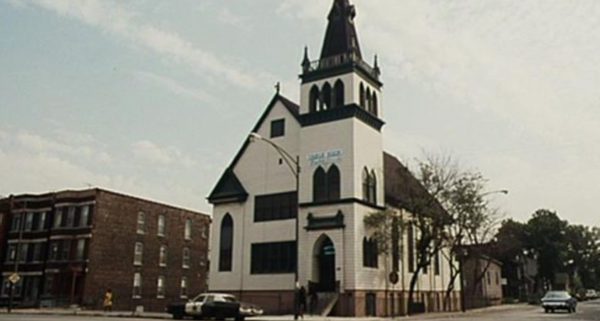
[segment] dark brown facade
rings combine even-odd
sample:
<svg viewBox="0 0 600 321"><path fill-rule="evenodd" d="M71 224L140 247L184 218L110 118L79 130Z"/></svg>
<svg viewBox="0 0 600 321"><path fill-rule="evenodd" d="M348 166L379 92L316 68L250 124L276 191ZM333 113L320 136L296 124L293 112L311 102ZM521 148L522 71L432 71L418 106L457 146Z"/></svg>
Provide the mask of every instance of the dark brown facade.
<svg viewBox="0 0 600 321"><path fill-rule="evenodd" d="M105 291L111 289L114 295L114 310L133 310L141 306L145 311L163 311L166 304L206 290L208 264L207 259L210 216L100 189L91 189L82 191L67 191L38 195L23 195L11 197L5 219L9 231L2 248L5 253L2 267L3 283L0 300L4 304L8 303L11 291L7 277L16 272L22 279L11 289L15 304L22 306L65 306L73 304L92 309L102 308L102 298Z"/></svg>

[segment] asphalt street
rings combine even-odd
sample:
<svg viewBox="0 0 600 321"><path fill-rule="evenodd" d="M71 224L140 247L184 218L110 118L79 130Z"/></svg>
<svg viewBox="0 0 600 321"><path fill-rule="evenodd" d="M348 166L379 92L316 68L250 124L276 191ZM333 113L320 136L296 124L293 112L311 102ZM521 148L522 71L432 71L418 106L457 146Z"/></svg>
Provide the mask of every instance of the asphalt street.
<svg viewBox="0 0 600 321"><path fill-rule="evenodd" d="M399 321L428 320L436 321L438 320L467 321L506 321L513 320L517 321L576 320L593 320L600 321L600 300L579 303L577 313L573 314L562 312L545 314L541 307L522 305L517 306L499 307L474 311L470 311L466 313L442 314L429 314L417 316L394 318ZM110 321L120 320L135 321L140 321L157 320L150 318L121 318L101 316L69 315L55 315L28 313L16 313L10 314L2 313L0 316L0 321ZM376 321L392 320L389 318L322 318L321 317L306 317L303 321L316 321L321 320L342 321L347 320ZM258 318L251 318L250 321L290 321L294 319L290 316L265 316Z"/></svg>

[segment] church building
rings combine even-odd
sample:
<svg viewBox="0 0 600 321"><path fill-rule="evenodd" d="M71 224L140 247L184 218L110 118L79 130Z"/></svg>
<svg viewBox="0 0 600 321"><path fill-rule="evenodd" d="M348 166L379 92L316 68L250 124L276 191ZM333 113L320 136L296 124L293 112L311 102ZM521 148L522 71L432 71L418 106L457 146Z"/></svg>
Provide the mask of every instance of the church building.
<svg viewBox="0 0 600 321"><path fill-rule="evenodd" d="M384 125L381 72L376 57L372 65L364 61L355 24L356 8L346 0L334 0L328 16L328 23L319 59L311 62L307 49L301 65L300 103L294 103L277 92L268 105L232 162L226 169L208 198L214 207L211 237L211 256L209 278L209 291L233 293L243 301L259 304L270 314L284 314L293 312L294 291L299 285L318 296L318 313L325 315L352 316L389 315L393 306L395 314L405 313L407 294L415 258L415 233L402 231L399 262L390 263L390 259L378 253L376 245L364 223L364 218L371 213L388 209L396 211L408 220L412 216L402 196L406 188L419 183L398 159L383 150L382 129ZM415 299L425 311L441 311L444 292L448 284L450 265L446 255L440 255L432 268L418 279ZM456 284L450 309L458 309L460 284ZM393 265L400 273L396 282L389 282Z"/></svg>

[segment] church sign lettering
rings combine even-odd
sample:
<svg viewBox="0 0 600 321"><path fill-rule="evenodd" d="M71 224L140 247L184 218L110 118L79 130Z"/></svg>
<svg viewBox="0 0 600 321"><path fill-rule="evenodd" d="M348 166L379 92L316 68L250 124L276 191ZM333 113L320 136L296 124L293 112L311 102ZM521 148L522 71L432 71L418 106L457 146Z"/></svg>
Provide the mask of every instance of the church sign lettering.
<svg viewBox="0 0 600 321"><path fill-rule="evenodd" d="M316 166L334 163L341 161L343 153L341 149L332 150L323 152L319 152L313 153L308 155L308 160L311 166Z"/></svg>

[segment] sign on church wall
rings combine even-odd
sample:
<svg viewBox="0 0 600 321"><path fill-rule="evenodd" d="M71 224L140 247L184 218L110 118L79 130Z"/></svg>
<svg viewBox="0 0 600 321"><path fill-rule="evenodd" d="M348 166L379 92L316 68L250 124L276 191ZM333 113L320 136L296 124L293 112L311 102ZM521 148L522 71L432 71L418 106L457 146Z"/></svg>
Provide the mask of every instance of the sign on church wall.
<svg viewBox="0 0 600 321"><path fill-rule="evenodd" d="M317 166L329 164L339 162L341 161L343 155L343 151L341 149L332 150L323 152L319 152L313 153L308 155L308 160L311 166L315 167Z"/></svg>

